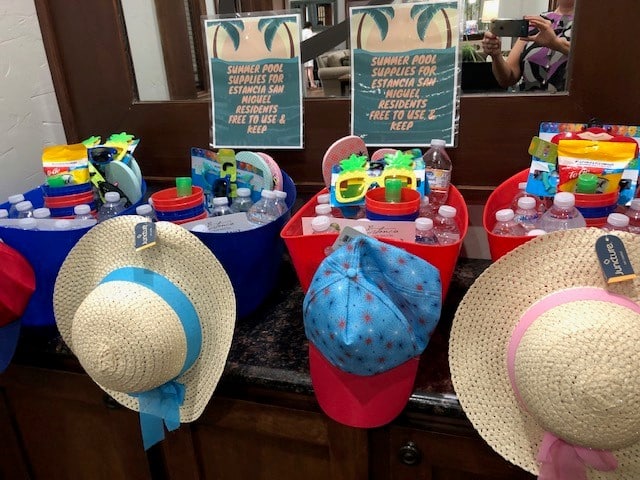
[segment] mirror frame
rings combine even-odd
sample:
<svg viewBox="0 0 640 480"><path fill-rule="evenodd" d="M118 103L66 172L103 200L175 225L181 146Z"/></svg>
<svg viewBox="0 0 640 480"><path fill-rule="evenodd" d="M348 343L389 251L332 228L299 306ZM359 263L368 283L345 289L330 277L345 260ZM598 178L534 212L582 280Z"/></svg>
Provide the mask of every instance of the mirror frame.
<svg viewBox="0 0 640 480"><path fill-rule="evenodd" d="M483 203L492 189L509 176L528 166L530 159L526 149L542 121L586 122L595 117L607 123L638 124L639 101L630 101L640 84L640 59L631 53L640 19L640 13L635 0L622 0L607 3L594 0L581 0L577 2L569 71L569 92L562 94L491 95L479 94L460 96L458 145L450 153L454 165L453 182L461 191L468 203ZM136 157L147 180L165 180L190 173L190 146L208 147L210 135L210 108L207 100L155 102L138 102L135 96L135 80L128 54L127 38L118 0L102 0L98 2L75 2L72 9L67 0L35 0L44 42L68 142L73 143L92 135L107 135L115 131L127 131L142 139ZM304 98L304 150L268 150L296 182L299 194L316 193L322 185L321 162L324 152L336 139L349 134L350 98Z"/></svg>

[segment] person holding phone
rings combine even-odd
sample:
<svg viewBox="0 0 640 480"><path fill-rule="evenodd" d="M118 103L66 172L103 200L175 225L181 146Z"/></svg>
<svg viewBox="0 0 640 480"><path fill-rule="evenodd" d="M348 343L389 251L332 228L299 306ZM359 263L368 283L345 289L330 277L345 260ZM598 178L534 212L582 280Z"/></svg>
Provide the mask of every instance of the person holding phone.
<svg viewBox="0 0 640 480"><path fill-rule="evenodd" d="M558 0L557 7L554 11L544 13L538 16L525 16L530 28L529 36L519 38L506 58L502 55L500 38L489 31L485 32L482 42L483 52L492 57L492 71L498 83L504 88L514 85L520 81L519 87L520 91L561 91L566 89L566 78L567 64L570 45L575 0Z"/></svg>

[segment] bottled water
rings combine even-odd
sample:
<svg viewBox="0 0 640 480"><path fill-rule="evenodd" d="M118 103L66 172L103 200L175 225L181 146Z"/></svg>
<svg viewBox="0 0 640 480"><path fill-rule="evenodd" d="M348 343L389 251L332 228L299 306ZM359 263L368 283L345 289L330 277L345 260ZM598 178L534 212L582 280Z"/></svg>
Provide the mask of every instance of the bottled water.
<svg viewBox="0 0 640 480"><path fill-rule="evenodd" d="M522 236L526 235L525 229L515 219L514 211L510 209L502 209L497 211L495 215L496 223L492 231L493 234L501 236Z"/></svg>
<svg viewBox="0 0 640 480"><path fill-rule="evenodd" d="M631 233L640 233L640 198L634 198L626 212L626 214L630 220L628 228Z"/></svg>
<svg viewBox="0 0 640 480"><path fill-rule="evenodd" d="M507 208L511 208L515 212L518 208L518 202L520 198L525 197L532 197L535 201L535 208L539 214L537 215L542 215L547 208L547 204L544 200L539 197L530 194L526 192L527 182L520 182L518 185L518 191L512 200L511 205Z"/></svg>
<svg viewBox="0 0 640 480"><path fill-rule="evenodd" d="M420 217L415 220L415 242L420 244L431 245L436 245L439 243L433 227L434 226L432 218Z"/></svg>
<svg viewBox="0 0 640 480"><path fill-rule="evenodd" d="M199 232L204 233L209 232L209 231L208 227L204 224L202 224L201 223L193 226L191 229L192 232Z"/></svg>
<svg viewBox="0 0 640 480"><path fill-rule="evenodd" d="M91 209L90 205L86 204L82 204L74 206L74 218L80 220L90 220L95 218L91 214Z"/></svg>
<svg viewBox="0 0 640 480"><path fill-rule="evenodd" d="M153 208L150 204L143 204L136 207L136 214L144 217L150 222L157 222L157 217Z"/></svg>
<svg viewBox="0 0 640 480"><path fill-rule="evenodd" d="M51 217L51 213L49 209L50 208L43 207L42 208L38 208L34 210L33 209L33 214L32 216L37 219L42 219L49 218Z"/></svg>
<svg viewBox="0 0 640 480"><path fill-rule="evenodd" d="M575 228L585 227L586 223L585 219L575 206L575 196L569 192L560 192L555 195L553 204L550 209L545 212L540 219L538 227L549 233L554 231Z"/></svg>
<svg viewBox="0 0 640 480"><path fill-rule="evenodd" d="M318 205L330 205L330 194L328 193L324 193L326 194L321 194L317 196L317 201ZM342 213L340 209L339 208L331 207L331 216L335 218L342 218Z"/></svg>
<svg viewBox="0 0 640 480"><path fill-rule="evenodd" d="M602 228L603 230L608 231L630 231L629 228L630 219L627 215L620 213L610 213L607 218L607 222Z"/></svg>
<svg viewBox="0 0 640 480"><path fill-rule="evenodd" d="M423 157L425 164L425 174L429 184L430 190L429 196L430 202L434 209L444 205L447 201L452 169L452 163L445 149L446 141L438 139L432 139L430 147Z"/></svg>
<svg viewBox="0 0 640 480"><path fill-rule="evenodd" d="M61 219L55 221L53 226L55 231L62 231L71 230L72 228L72 222L69 220L65 219Z"/></svg>
<svg viewBox="0 0 640 480"><path fill-rule="evenodd" d="M236 192L236 197L234 198L230 207L233 213L248 212L253 203L251 199L251 189L242 187L244 188L238 188Z"/></svg>
<svg viewBox="0 0 640 480"><path fill-rule="evenodd" d="M275 199L275 203L278 208L280 215L284 214L288 209L286 202L287 193L285 191L275 190L274 189Z"/></svg>
<svg viewBox="0 0 640 480"><path fill-rule="evenodd" d="M275 195L273 191L264 189L261 193L261 198L254 204L251 207L247 213L247 217L250 222L259 225L263 225L275 220L281 215L275 203Z"/></svg>
<svg viewBox="0 0 640 480"><path fill-rule="evenodd" d="M419 210L419 217L426 218L433 218L436 212L434 211L433 207L434 206L430 204L430 200L428 195L423 195L421 198Z"/></svg>
<svg viewBox="0 0 640 480"><path fill-rule="evenodd" d="M315 206L315 212L316 216L324 216L331 217L332 215L332 209L330 205L326 204L320 204Z"/></svg>
<svg viewBox="0 0 640 480"><path fill-rule="evenodd" d="M528 232L527 231L527 236L538 236L543 235L547 233L545 230L539 229L533 229Z"/></svg>
<svg viewBox="0 0 640 480"><path fill-rule="evenodd" d="M17 219L24 218L33 217L33 206L31 201L26 200L16 204L17 215L16 216Z"/></svg>
<svg viewBox="0 0 640 480"><path fill-rule="evenodd" d="M124 210L124 206L120 202L120 194L117 192L107 192L105 195L105 203L103 204L98 212L98 222L101 222L117 215Z"/></svg>
<svg viewBox="0 0 640 480"><path fill-rule="evenodd" d="M443 205L438 208L438 213L433 221L434 225L434 229L439 243L441 245L451 244L460 240L460 232L455 219L457 212L455 207L447 205Z"/></svg>
<svg viewBox="0 0 640 480"><path fill-rule="evenodd" d="M9 214L7 209L0 209L0 219L8 218Z"/></svg>
<svg viewBox="0 0 640 480"><path fill-rule="evenodd" d="M331 221L329 217L325 216L318 216L313 218L311 225L314 234L329 233L330 229L330 225Z"/></svg>
<svg viewBox="0 0 640 480"><path fill-rule="evenodd" d="M228 204L228 197L213 197L213 207L211 211L211 217L227 215L232 213L231 209Z"/></svg>
<svg viewBox="0 0 640 480"><path fill-rule="evenodd" d="M536 199L529 196L523 196L518 199L514 220L527 232L535 228L539 219L538 211L536 208Z"/></svg>
<svg viewBox="0 0 640 480"><path fill-rule="evenodd" d="M22 202L26 199L25 198L23 194L15 194L17 195L12 195L8 197L9 203L10 203L10 207L8 212L9 216L9 218L17 218L18 213L16 207L18 203Z"/></svg>

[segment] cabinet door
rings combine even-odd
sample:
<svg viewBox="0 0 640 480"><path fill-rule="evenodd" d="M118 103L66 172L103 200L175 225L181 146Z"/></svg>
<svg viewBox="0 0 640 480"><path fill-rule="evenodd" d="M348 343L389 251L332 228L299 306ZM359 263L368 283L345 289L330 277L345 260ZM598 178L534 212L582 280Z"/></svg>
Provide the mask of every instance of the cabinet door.
<svg viewBox="0 0 640 480"><path fill-rule="evenodd" d="M86 375L18 366L14 365L0 376L0 410L4 399L5 412L0 411L0 431L4 433L3 412L13 431L13 450L21 452L21 458L12 458L4 454L0 456L0 479L3 472L15 471L16 466L11 463L21 461L29 475L11 476L5 478L62 479L150 479L149 465L142 444L137 413L120 406L110 398ZM6 441L3 435L2 444Z"/></svg>
<svg viewBox="0 0 640 480"><path fill-rule="evenodd" d="M214 396L200 419L190 425L194 456L193 464L198 465L202 479L267 480L328 480L367 480L367 431L348 428L338 424L318 413L223 398ZM170 470L170 478L195 478L196 472L186 472L186 467L174 459L167 458L164 463ZM171 457L174 453L174 446L180 443L172 433L163 444L164 456ZM189 455L183 455L184 461L189 462Z"/></svg>
<svg viewBox="0 0 640 480"><path fill-rule="evenodd" d="M533 480L535 477L512 465L497 454L480 438L471 432L467 435L431 432L392 426L389 430L388 457L389 476L383 475L375 478L388 478L392 480L517 480Z"/></svg>

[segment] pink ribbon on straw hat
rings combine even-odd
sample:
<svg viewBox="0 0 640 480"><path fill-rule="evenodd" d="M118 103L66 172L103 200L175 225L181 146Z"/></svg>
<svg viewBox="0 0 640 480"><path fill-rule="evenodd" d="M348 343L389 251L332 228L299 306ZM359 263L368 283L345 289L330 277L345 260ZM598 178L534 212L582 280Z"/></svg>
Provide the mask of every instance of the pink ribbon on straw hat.
<svg viewBox="0 0 640 480"><path fill-rule="evenodd" d="M599 471L613 471L619 466L616 458L609 450L598 450L571 444L546 430L539 448L537 458L541 462L538 480L587 480L587 466ZM626 298L595 288L577 288L563 291L561 295L553 295L545 298L535 304L524 313L512 333L507 352L507 369L514 395L522 407L526 410L526 406L517 387L515 376L515 363L517 349L527 329L543 314L553 308L568 302L583 300L600 300L617 304L638 310L638 305Z"/></svg>

